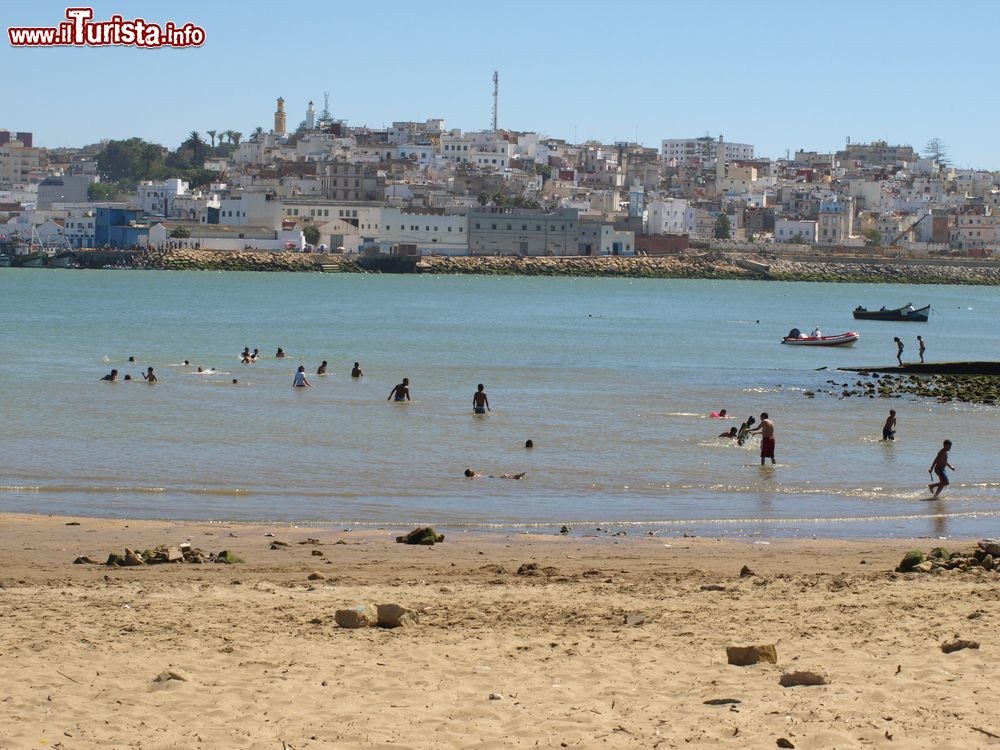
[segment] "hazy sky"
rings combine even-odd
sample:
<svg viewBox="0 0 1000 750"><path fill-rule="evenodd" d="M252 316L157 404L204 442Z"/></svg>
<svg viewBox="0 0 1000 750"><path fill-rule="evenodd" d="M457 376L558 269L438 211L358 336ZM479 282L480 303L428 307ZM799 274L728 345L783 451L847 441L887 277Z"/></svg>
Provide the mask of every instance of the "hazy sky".
<svg viewBox="0 0 1000 750"><path fill-rule="evenodd" d="M174 147L191 131L271 129L276 97L285 97L289 129L301 121L309 98L322 108L323 91L330 91L332 115L353 124L384 125L394 121L444 117L447 126L471 130L490 126L493 70L500 70L499 126L574 140L635 140L656 147L663 138L711 135L756 145L758 156L781 157L787 149L831 150L851 141L883 139L920 148L933 136L945 140L956 165L1000 169L996 88L1000 64L994 49L1000 25L1000 6L988 0L949 4L919 0L705 2L510 0L502 2L295 1L277 2L98 2L94 7L96 21L115 14L155 22L196 23L206 30L206 43L198 49L150 50L130 48L12 48L6 37L7 26L49 26L64 20L66 4L37 0L4 4L0 65L5 81L0 128L34 131L37 146L81 145L105 138L141 137Z"/></svg>

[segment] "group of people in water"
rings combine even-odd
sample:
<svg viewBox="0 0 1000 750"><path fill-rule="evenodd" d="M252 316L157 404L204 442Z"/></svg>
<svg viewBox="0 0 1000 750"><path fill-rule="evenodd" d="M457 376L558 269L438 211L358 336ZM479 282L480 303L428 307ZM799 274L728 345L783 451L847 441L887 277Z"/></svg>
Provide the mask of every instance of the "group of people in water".
<svg viewBox="0 0 1000 750"><path fill-rule="evenodd" d="M767 412L760 414L760 424L754 427L756 420L752 415L738 428L734 426L718 435L719 438L734 439L741 447L752 435L760 433L761 437L760 463L764 466L766 459L770 459L772 465L775 464L775 449L776 445L774 425ZM933 497L937 498L942 490L951 483L946 469L956 470L949 462L949 455L952 445L951 440L944 440L943 446L936 455L928 471L932 476L936 475L938 481L928 485L928 489L933 493ZM882 441L895 441L897 421L896 409L891 409L882 429ZM725 408L710 414L713 419L731 419Z"/></svg>
<svg viewBox="0 0 1000 750"><path fill-rule="evenodd" d="M750 437L757 434L761 435L760 463L763 466L768 458L773 466L776 462L775 457L776 440L774 424L767 412L760 413L760 423L755 427L756 420L752 415L738 427L732 427L727 431L720 433L718 437L736 440L738 445L743 446ZM717 412L712 412L711 417L717 419L731 419L726 409L721 409Z"/></svg>

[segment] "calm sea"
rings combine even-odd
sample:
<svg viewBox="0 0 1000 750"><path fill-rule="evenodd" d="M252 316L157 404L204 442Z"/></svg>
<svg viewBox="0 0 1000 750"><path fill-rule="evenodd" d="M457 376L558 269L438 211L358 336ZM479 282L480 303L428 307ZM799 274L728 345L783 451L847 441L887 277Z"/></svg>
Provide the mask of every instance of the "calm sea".
<svg viewBox="0 0 1000 750"><path fill-rule="evenodd" d="M670 534L839 536L1000 535L1000 479L995 408L909 400L806 398L802 392L853 380L836 366L889 364L894 356L893 335L904 337L907 357L916 354L915 335L926 337L929 359L996 359L1000 353L1000 292L994 288L606 279L96 271L0 269L0 511L123 517L314 522L353 526L422 523L469 528L609 529ZM757 441L742 448L715 436L733 423L707 418L720 407L741 418L768 410L776 423L778 467L759 467ZM777 342L793 325L808 330L818 323L826 334L859 328L863 338L851 349L786 348ZM907 304L935 306L928 325L852 321L852 307ZM926 502L927 467L944 438L953 439L953 484L937 502ZM880 443L880 429L890 406L900 412L896 443ZM471 397L479 382L486 386L494 413L472 416ZM388 392L405 376L412 382L412 404L387 403ZM464 479L466 467L487 474L527 472L525 480ZM313 388L290 388L297 365L305 364ZM263 361L240 365L242 347L261 348ZM133 382L98 382L113 367L136 378ZM141 382L140 371L151 364L161 380L153 387ZM355 360L366 374L359 382L348 376ZM313 375L323 359L330 362L327 376ZM290 358L273 358L280 345ZM196 365L217 372L198 376Z"/></svg>

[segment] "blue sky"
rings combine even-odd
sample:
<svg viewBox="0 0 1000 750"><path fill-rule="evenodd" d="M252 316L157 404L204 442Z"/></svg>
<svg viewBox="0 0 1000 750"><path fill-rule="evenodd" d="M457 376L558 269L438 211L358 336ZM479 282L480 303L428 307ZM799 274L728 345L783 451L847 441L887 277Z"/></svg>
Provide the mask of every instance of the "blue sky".
<svg viewBox="0 0 1000 750"><path fill-rule="evenodd" d="M883 139L920 148L932 137L943 138L956 165L1000 169L1000 143L995 126L1000 105L994 91L1000 68L995 49L1000 13L990 0L949 5L921 0L704 2L511 0L503 2L310 2L101 2L93 5L97 21L115 14L158 22L192 22L206 28L206 43L199 49L69 48L13 49L5 37L0 48L0 68L8 72L0 128L34 131L38 146L77 145L133 135L174 146L191 131L271 128L276 97L285 97L290 128L298 124L310 98L321 108L323 91L330 91L332 114L353 124L383 125L398 120L444 117L447 126L469 130L489 127L493 69L500 70L500 126L570 139L635 140L657 147L663 138L711 135L756 145L759 156L781 157L787 149L829 150L851 141ZM64 19L65 4L37 0L5 5L4 27L55 25Z"/></svg>

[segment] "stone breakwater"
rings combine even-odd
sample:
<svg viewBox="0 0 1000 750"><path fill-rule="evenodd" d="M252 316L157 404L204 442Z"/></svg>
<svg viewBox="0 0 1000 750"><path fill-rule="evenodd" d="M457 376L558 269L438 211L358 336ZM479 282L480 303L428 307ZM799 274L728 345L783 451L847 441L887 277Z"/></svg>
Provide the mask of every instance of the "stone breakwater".
<svg viewBox="0 0 1000 750"><path fill-rule="evenodd" d="M425 256L413 268L424 273L494 275L718 279L881 283L1000 285L1000 261L997 266L917 265L783 260L714 252L697 255L614 257ZM250 251L222 251L181 249L152 252L145 263L145 267L170 270L317 271L365 272L356 256Z"/></svg>
<svg viewBox="0 0 1000 750"><path fill-rule="evenodd" d="M900 398L904 396L935 399L942 403L956 402L995 405L1000 401L1000 377L985 375L883 375L871 372L869 381L859 377L854 383L827 380L828 388L818 388L814 391L806 391L804 395L810 399L820 392L839 398Z"/></svg>
<svg viewBox="0 0 1000 750"><path fill-rule="evenodd" d="M426 273L496 275L553 276L727 279L760 278L761 274L745 270L721 253L700 256L636 257L557 257L471 256L451 257L429 256L422 259L418 270Z"/></svg>
<svg viewBox="0 0 1000 750"><path fill-rule="evenodd" d="M353 272L361 270L356 261L343 256L277 252L246 251L240 252L184 249L151 252L146 262L146 267L164 270L208 270L278 272L283 271L316 272L327 270Z"/></svg>

